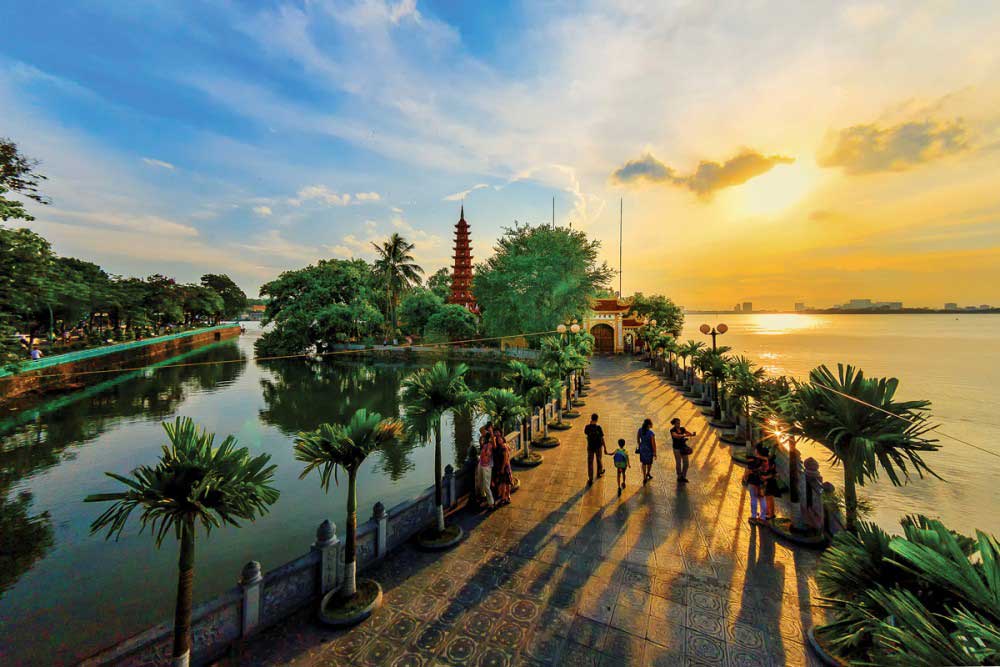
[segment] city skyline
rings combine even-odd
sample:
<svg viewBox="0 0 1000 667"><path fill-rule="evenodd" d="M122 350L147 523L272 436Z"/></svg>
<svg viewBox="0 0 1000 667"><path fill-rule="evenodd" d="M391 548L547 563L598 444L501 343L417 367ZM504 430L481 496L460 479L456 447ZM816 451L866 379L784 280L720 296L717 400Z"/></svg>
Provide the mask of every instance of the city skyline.
<svg viewBox="0 0 1000 667"><path fill-rule="evenodd" d="M505 225L548 222L556 195L555 223L576 227L601 240L608 264L618 266L618 200L624 197L623 292L663 293L690 307L750 301L760 310L843 303L853 293L920 306L1000 303L1000 193L994 185L1000 162L1000 53L987 45L1000 29L1000 13L990 7L929 3L776 3L772 12L745 5L584 4L579 6L513 4L468 8L453 2L358 2L123 6L113 3L19 7L0 46L0 86L5 122L0 130L40 163L50 207L28 206L37 219L29 226L52 241L57 252L95 261L115 272L138 275L159 271L192 281L210 268L229 273L250 293L281 272L327 257L372 257L371 243L397 231L416 243L416 257L429 272L449 264L451 231L463 200L478 261L485 259Z"/></svg>

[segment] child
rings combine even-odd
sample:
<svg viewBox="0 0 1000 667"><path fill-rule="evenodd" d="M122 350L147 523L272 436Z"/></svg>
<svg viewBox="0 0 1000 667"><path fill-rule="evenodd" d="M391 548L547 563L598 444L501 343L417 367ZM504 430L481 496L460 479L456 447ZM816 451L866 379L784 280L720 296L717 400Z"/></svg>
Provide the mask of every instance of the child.
<svg viewBox="0 0 1000 667"><path fill-rule="evenodd" d="M620 497L625 486L626 475L626 471L630 466L629 456L625 448L626 443L625 439L618 439L618 448L613 454L613 461L617 471L618 494Z"/></svg>

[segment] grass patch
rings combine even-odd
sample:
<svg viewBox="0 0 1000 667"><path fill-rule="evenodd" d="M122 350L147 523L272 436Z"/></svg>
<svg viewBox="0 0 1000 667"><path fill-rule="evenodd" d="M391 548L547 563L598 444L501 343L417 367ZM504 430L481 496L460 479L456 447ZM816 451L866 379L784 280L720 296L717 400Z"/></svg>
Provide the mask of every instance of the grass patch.
<svg viewBox="0 0 1000 667"><path fill-rule="evenodd" d="M559 431L563 430L567 430L571 428L571 425L554 421L548 424L548 428L551 430L555 430Z"/></svg>
<svg viewBox="0 0 1000 667"><path fill-rule="evenodd" d="M546 448L550 448L558 446L561 443L558 439L552 436L547 436L539 438L532 440L532 446Z"/></svg>

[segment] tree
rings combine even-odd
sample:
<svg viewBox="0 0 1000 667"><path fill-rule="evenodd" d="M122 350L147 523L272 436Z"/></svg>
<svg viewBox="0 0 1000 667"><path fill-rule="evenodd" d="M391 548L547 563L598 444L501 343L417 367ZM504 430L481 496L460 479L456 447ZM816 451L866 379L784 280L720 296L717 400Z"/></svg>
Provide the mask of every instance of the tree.
<svg viewBox="0 0 1000 667"><path fill-rule="evenodd" d="M211 288L200 285L182 285L180 289L182 307L184 312L184 325L193 325L198 322L206 321L215 324L220 319L225 308L225 303L220 294Z"/></svg>
<svg viewBox="0 0 1000 667"><path fill-rule="evenodd" d="M935 451L940 447L926 435L934 428L928 421L929 400L897 401L894 397L899 384L897 378L866 378L861 370L849 365L838 364L838 372L836 376L824 365L811 370L807 383L798 383L782 404L782 412L786 415L790 434L810 439L829 449L833 463L844 465L844 499L847 530L857 531L857 486L877 479L880 472L885 473L893 485L899 486L909 479L909 465L920 478L926 473L936 476L922 459L921 453Z"/></svg>
<svg viewBox="0 0 1000 667"><path fill-rule="evenodd" d="M522 397L527 406L533 409L543 405L548 399L549 388L545 373L541 369L531 367L523 362L516 360L511 360L508 364L508 371L505 375L505 380L517 396ZM530 432L525 439L525 458L530 458L531 454L530 450L532 438ZM529 416L530 412L524 416Z"/></svg>
<svg viewBox="0 0 1000 667"><path fill-rule="evenodd" d="M442 301L446 301L450 295L452 282L451 270L447 267L443 267L428 277L425 284L427 288L439 297Z"/></svg>
<svg viewBox="0 0 1000 667"><path fill-rule="evenodd" d="M36 172L38 161L27 157L20 153L17 146L12 140L0 137L0 221L15 219L30 221L35 219L25 210L23 202L4 197L5 193L12 192L41 204L48 204L48 199L39 194L38 186L46 177Z"/></svg>
<svg viewBox="0 0 1000 667"><path fill-rule="evenodd" d="M320 260L317 264L301 269L283 272L277 279L261 286L260 295L269 297L262 324L274 324L274 328L266 332L255 344L256 352L263 355L301 354L312 348L322 351L339 342L371 335L381 327L384 320L373 304L374 285L369 267L363 260Z"/></svg>
<svg viewBox="0 0 1000 667"><path fill-rule="evenodd" d="M529 332L551 331L560 323L589 311L591 299L608 283L614 273L607 264L598 262L599 242L589 240L582 231L546 225L536 227L518 226L506 229L495 247L495 254L484 263L477 266L473 288L476 300L482 311L484 329L489 336L517 335Z"/></svg>
<svg viewBox="0 0 1000 667"><path fill-rule="evenodd" d="M226 274L204 274L200 280L202 286L212 289L222 298L223 304L221 315L223 319L232 320L237 318L247 306L247 294Z"/></svg>
<svg viewBox="0 0 1000 667"><path fill-rule="evenodd" d="M438 342L467 340L475 337L477 332L477 318L463 306L456 304L444 304L438 312L429 317L425 330L425 337L430 341Z"/></svg>
<svg viewBox="0 0 1000 667"><path fill-rule="evenodd" d="M825 603L832 613L833 621L816 629L816 637L835 653L852 664L921 665L990 665L1000 663L1000 545L995 537L977 530L975 539L947 529L940 521L921 516L909 516L902 519L903 536L890 536L872 523L860 522L856 532L843 531L834 537L833 543L820 560L816 580Z"/></svg>
<svg viewBox="0 0 1000 667"><path fill-rule="evenodd" d="M748 457L752 455L753 437L753 430L751 410L753 400L759 397L760 393L761 383L765 375L765 370L757 366L745 356L739 355L731 360L726 383L730 396L735 400L745 420L746 453Z"/></svg>
<svg viewBox="0 0 1000 667"><path fill-rule="evenodd" d="M38 314L45 305L50 286L49 282L54 256L47 240L28 229L11 229L0 227L0 363L14 363L27 357L13 335L18 332L27 332L33 336L39 327Z"/></svg>
<svg viewBox="0 0 1000 667"><path fill-rule="evenodd" d="M119 538L133 510L141 507L140 524L143 530L149 525L157 547L161 546L167 535L173 533L180 543L179 573L174 625L173 659L175 665L188 665L191 647L190 629L193 594L195 532L199 523L209 535L212 528L226 525L239 526L239 520L253 520L266 513L280 494L272 485L275 465L268 465L271 457L265 453L252 458L247 448L239 448L236 438L230 434L218 447L214 446L214 435L200 428L189 418L179 417L174 423L163 423L169 442L156 466L141 466L133 470L130 477L109 473L105 474L128 487L126 491L88 495L83 502L109 502L113 504L91 524L91 534L107 530L106 538Z"/></svg>
<svg viewBox="0 0 1000 667"><path fill-rule="evenodd" d="M657 327L663 328L675 337L679 337L683 329L684 321L683 311L670 298L660 295L653 295L647 296L637 292L631 299L632 311L638 315L657 322Z"/></svg>
<svg viewBox="0 0 1000 667"><path fill-rule="evenodd" d="M402 395L407 429L425 441L432 434L435 442L435 499L437 518L437 530L439 534L445 531L442 491L442 464L441 439L442 419L446 413L467 410L477 400L466 384L465 377L469 367L463 363L451 368L441 360L433 366L416 372L403 382Z"/></svg>
<svg viewBox="0 0 1000 667"><path fill-rule="evenodd" d="M391 328L390 335L394 335L398 327L397 308L402 294L413 287L420 285L423 269L415 263L411 253L415 246L397 233L393 233L391 237L380 245L372 243L379 256L374 265L376 278L384 287L387 304L386 316Z"/></svg>
<svg viewBox="0 0 1000 667"><path fill-rule="evenodd" d="M523 397L509 389L493 387L483 392L480 397L483 412L506 434L509 430L520 426L520 422L528 413Z"/></svg>
<svg viewBox="0 0 1000 667"><path fill-rule="evenodd" d="M546 374L554 379L558 379L565 391L565 401L560 391L559 400L560 408L570 409L569 396L571 389L569 382L569 377L572 372L581 366L581 356L578 350L571 345L565 344L556 336L547 336L542 338L539 360ZM561 410L558 414L557 423L561 424Z"/></svg>
<svg viewBox="0 0 1000 667"><path fill-rule="evenodd" d="M445 304L442 298L430 289L417 288L408 292L402 299L398 311L401 329L406 333L418 335L422 334L430 318L441 311Z"/></svg>
<svg viewBox="0 0 1000 667"><path fill-rule="evenodd" d="M705 348L705 344L700 341L689 340L679 345L677 354L682 359L684 370L685 379L686 383L691 384L692 380L687 360L694 357L699 351Z"/></svg>
<svg viewBox="0 0 1000 667"><path fill-rule="evenodd" d="M302 479L314 470L319 470L322 488L328 492L331 477L337 482L337 469L342 468L347 472L348 478L346 539L344 556L346 577L342 593L344 598L353 598L357 592L356 573L357 497L356 491L357 475L361 465L370 454L388 444L398 441L403 431L402 422L397 419L383 419L379 413L369 413L364 408L356 411L347 425L323 423L313 432L302 432L297 436L294 447L295 458L307 464L298 478Z"/></svg>

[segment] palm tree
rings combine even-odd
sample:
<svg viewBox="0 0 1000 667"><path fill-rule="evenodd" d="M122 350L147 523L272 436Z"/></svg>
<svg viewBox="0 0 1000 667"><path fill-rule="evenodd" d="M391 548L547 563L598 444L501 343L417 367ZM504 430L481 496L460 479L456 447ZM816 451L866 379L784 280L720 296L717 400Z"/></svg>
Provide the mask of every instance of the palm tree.
<svg viewBox="0 0 1000 667"><path fill-rule="evenodd" d="M441 438L442 418L446 413L467 410L476 400L475 394L470 391L465 381L468 366L462 363L450 369L444 361L439 361L434 366L420 370L404 380L402 384L402 400L404 404L406 427L425 440L433 433L435 441L435 497L438 533L444 533L445 527L442 493L442 465Z"/></svg>
<svg viewBox="0 0 1000 667"><path fill-rule="evenodd" d="M689 340L679 346L678 354L682 359L684 367L685 382L689 385L693 385L693 378L688 371L693 369L688 367L687 358L692 358L701 350L705 347L704 343L700 341Z"/></svg>
<svg viewBox="0 0 1000 667"><path fill-rule="evenodd" d="M798 384L783 402L782 412L788 416L790 434L816 441L831 451L833 462L844 465L844 496L847 530L857 530L857 486L876 480L881 471L898 487L909 480L908 463L921 479L925 472L936 477L920 456L922 452L935 451L940 447L926 435L934 428L928 421L927 412L931 402L925 400L896 401L894 397L898 386L897 378L865 378L863 372L849 365L838 364L838 376L834 375L825 365L812 370L806 383Z"/></svg>
<svg viewBox="0 0 1000 667"><path fill-rule="evenodd" d="M398 327L397 308L402 294L407 290L420 285L422 281L423 269L415 263L411 253L415 246L397 233L393 233L388 240L381 244L371 243L379 255L374 265L376 277L385 285L387 305L387 318L391 325L393 335Z"/></svg>
<svg viewBox="0 0 1000 667"><path fill-rule="evenodd" d="M541 351L539 359L547 374L556 376L563 380L566 397L565 402L560 394L560 407L565 406L567 413L572 408L570 396L572 391L569 379L571 373L586 362L576 348L570 345L566 345L556 336L547 336L541 340Z"/></svg>
<svg viewBox="0 0 1000 667"><path fill-rule="evenodd" d="M345 580L341 597L351 599L357 592L356 573L357 496L356 491L357 473L364 460L373 452L399 440L403 432L402 422L396 418L385 419L377 412L370 413L363 408L356 411L347 424L322 424L313 432L299 432L294 445L294 454L296 459L307 464L298 478L302 479L314 470L319 470L322 488L328 492L331 476L337 484L337 469L342 468L346 471L348 478L346 539L344 557L345 565Z"/></svg>
<svg viewBox="0 0 1000 667"><path fill-rule="evenodd" d="M247 448L238 448L236 438L230 434L218 447L214 447L214 435L199 428L190 418L178 417L174 423L163 423L169 442L156 466L140 466L131 471L130 477L105 473L127 487L126 491L88 495L83 502L113 502L91 525L91 534L107 529L106 538L119 538L133 510L141 506L140 525L143 530L148 524L158 549L171 531L180 542L179 573L174 624L173 660L175 666L187 666L190 660L191 642L190 638L194 565L195 529L200 523L209 534L212 528L227 524L239 527L239 520L254 520L279 498L279 492L271 486L276 465L268 465L271 456L265 453L252 458Z"/></svg>
<svg viewBox="0 0 1000 667"><path fill-rule="evenodd" d="M548 390L546 386L547 379L543 371L529 366L523 362L516 360L511 360L508 364L508 371L505 378L515 393L523 398L526 404L533 409L545 403L547 399ZM526 436L526 453L530 447L531 435L529 432Z"/></svg>
<svg viewBox="0 0 1000 667"><path fill-rule="evenodd" d="M753 431L751 421L751 401L759 396L761 382L766 374L764 369L760 368L745 356L740 355L735 357L730 361L727 378L725 384L731 396L737 403L745 420L745 438L748 458L752 453L753 439L752 435Z"/></svg>
<svg viewBox="0 0 1000 667"><path fill-rule="evenodd" d="M480 394L481 406L482 410L490 419L496 425L505 433L519 423L527 414L527 409L523 398L509 389L497 388L491 388Z"/></svg>

